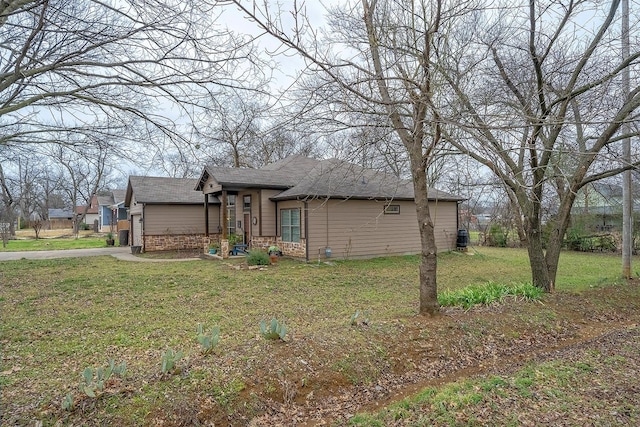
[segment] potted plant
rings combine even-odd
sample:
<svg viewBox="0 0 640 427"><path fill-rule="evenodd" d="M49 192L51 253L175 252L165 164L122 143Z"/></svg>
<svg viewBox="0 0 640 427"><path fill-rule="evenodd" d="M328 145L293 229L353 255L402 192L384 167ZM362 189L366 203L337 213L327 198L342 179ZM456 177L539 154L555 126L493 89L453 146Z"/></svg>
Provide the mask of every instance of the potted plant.
<svg viewBox="0 0 640 427"><path fill-rule="evenodd" d="M216 254L220 249L220 244L216 241L209 243L209 254Z"/></svg>
<svg viewBox="0 0 640 427"><path fill-rule="evenodd" d="M269 255L270 260L272 264L277 263L278 259L278 257L282 255L282 253L280 249L276 244L269 246L267 251Z"/></svg>
<svg viewBox="0 0 640 427"><path fill-rule="evenodd" d="M115 242L112 231L111 233L110 231L108 234L107 232L106 242L107 246L114 246Z"/></svg>

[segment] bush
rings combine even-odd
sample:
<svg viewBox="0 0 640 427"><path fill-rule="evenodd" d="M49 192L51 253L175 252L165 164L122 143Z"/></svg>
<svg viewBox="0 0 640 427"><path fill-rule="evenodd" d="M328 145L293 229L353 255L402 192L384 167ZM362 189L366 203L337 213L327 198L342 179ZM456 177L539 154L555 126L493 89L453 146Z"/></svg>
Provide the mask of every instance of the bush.
<svg viewBox="0 0 640 427"><path fill-rule="evenodd" d="M591 244L590 239L584 237L586 233L585 229L584 224L580 223L576 223L567 230L565 240L565 244L568 249L575 251L587 251L591 250Z"/></svg>
<svg viewBox="0 0 640 427"><path fill-rule="evenodd" d="M489 246L506 247L507 243L508 232L506 232L500 224L492 224L489 231L489 237L488 242Z"/></svg>
<svg viewBox="0 0 640 427"><path fill-rule="evenodd" d="M270 260L269 255L265 252L260 250L252 250L248 252L247 259L247 265L270 265Z"/></svg>
<svg viewBox="0 0 640 427"><path fill-rule="evenodd" d="M237 244L242 243L243 239L244 238L240 235L236 234L229 234L228 239L229 247L230 249L234 247L233 246Z"/></svg>

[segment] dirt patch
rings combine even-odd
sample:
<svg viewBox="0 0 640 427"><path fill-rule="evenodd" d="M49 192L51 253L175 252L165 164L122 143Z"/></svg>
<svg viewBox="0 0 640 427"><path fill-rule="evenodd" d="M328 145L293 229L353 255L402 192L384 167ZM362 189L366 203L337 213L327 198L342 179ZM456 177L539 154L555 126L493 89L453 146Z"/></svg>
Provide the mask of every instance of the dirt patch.
<svg viewBox="0 0 640 427"><path fill-rule="evenodd" d="M251 420L252 426L295 425L309 426L324 425L342 425L357 412L377 410L423 389L482 374L511 372L533 361L563 357L568 358L590 345L615 348L618 339L624 339L626 330L638 322L638 302L627 292L638 286L636 282L628 286L598 289L581 295L557 294L547 296L541 303L513 301L467 311L445 309L440 316L431 319L419 317L402 319L390 328L396 330L387 337L386 356L375 379L369 383L356 384L345 381L345 375L336 378L334 371L316 375L316 387L297 386L297 398L290 401L283 399L283 390L272 393L281 397L265 399L265 413ZM301 374L289 356L288 365L292 378ZM245 421L229 415L223 422L238 425ZM292 342L287 346L293 354L299 343ZM619 307L614 313L607 309L612 303ZM331 354L331 350L324 348L324 352Z"/></svg>

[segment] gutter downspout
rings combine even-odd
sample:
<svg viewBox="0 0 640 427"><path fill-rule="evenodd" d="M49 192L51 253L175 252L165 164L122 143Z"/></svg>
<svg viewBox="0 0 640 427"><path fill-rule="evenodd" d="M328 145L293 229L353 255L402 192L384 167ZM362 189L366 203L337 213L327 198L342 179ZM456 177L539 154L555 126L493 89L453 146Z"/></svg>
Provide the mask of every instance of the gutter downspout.
<svg viewBox="0 0 640 427"><path fill-rule="evenodd" d="M141 234L140 234L142 242L142 253L146 252L146 241L144 232L145 228L144 226L145 216L146 218L145 212L146 204L143 204L142 211L142 218L141 216L142 221L140 222Z"/></svg>
<svg viewBox="0 0 640 427"><path fill-rule="evenodd" d="M305 199L304 204L304 218L305 226L304 224L305 242L305 258L306 262L309 262L310 258L309 257L309 244L310 246L308 235L309 226L308 217L308 203Z"/></svg>
<svg viewBox="0 0 640 427"><path fill-rule="evenodd" d="M204 202L205 222L205 237L209 237L210 233L209 216L209 196L206 192L204 195Z"/></svg>

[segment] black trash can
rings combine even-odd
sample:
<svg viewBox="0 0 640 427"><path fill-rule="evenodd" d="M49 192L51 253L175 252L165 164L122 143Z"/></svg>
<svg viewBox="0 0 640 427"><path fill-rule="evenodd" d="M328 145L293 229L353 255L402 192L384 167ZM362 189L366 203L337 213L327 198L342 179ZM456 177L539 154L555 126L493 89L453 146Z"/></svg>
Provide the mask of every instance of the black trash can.
<svg viewBox="0 0 640 427"><path fill-rule="evenodd" d="M128 235L129 231L128 229L124 229L119 231L119 246L128 246Z"/></svg>
<svg viewBox="0 0 640 427"><path fill-rule="evenodd" d="M467 247L469 238L468 233L466 229L459 229L457 233L457 238L456 247L461 249Z"/></svg>

